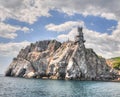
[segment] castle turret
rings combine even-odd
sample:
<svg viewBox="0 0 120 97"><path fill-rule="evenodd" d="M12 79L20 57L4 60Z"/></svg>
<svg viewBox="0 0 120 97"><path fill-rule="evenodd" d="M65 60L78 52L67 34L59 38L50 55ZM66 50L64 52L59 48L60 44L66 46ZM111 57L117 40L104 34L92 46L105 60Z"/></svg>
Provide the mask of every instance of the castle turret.
<svg viewBox="0 0 120 97"><path fill-rule="evenodd" d="M84 43L85 42L82 30L82 27L78 27L78 32L76 36L75 37L75 43L80 44Z"/></svg>

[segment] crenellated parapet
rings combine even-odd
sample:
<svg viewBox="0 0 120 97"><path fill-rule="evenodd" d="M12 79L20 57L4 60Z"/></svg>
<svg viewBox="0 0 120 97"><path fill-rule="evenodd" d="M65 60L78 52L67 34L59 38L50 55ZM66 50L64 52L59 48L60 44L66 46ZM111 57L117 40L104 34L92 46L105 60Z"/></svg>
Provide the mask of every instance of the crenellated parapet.
<svg viewBox="0 0 120 97"><path fill-rule="evenodd" d="M82 27L78 27L78 32L76 36L75 37L75 43L78 44L83 44L85 42L82 30Z"/></svg>

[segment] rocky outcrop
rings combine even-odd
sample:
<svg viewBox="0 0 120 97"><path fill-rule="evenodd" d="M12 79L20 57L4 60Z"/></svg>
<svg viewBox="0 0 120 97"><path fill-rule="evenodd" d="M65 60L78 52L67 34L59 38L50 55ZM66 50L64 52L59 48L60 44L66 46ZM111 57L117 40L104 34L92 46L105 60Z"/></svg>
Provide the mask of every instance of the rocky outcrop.
<svg viewBox="0 0 120 97"><path fill-rule="evenodd" d="M41 41L34 43L35 44L32 43L24 49L21 49L21 50L16 58L14 58L12 62L6 71L5 75L8 76L22 77L31 78L38 78L61 79L70 79L89 80L110 80L114 79L113 73L109 72L111 68L106 64L106 60L103 58L98 57L95 52L91 49L86 49L84 43L85 42L82 31L82 28L78 28L78 34L75 38L75 42L73 41L69 41L62 43L59 42L55 40L51 40Z"/></svg>

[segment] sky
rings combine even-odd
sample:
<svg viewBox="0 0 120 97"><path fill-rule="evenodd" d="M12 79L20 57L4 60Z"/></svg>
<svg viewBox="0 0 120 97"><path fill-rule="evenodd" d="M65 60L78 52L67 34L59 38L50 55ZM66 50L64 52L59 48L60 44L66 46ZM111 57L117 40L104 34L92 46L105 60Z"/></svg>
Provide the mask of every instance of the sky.
<svg viewBox="0 0 120 97"><path fill-rule="evenodd" d="M83 31L86 42L85 44L86 48L93 48L93 49L97 54L106 58L110 58L120 56L120 4L120 0L0 0L0 74L2 73L3 74L9 65L12 61L13 58L16 57L19 52L21 48L23 48L31 43L42 40L55 39L62 42L67 40L69 39L74 41L74 36L76 35L78 26L83 27Z"/></svg>

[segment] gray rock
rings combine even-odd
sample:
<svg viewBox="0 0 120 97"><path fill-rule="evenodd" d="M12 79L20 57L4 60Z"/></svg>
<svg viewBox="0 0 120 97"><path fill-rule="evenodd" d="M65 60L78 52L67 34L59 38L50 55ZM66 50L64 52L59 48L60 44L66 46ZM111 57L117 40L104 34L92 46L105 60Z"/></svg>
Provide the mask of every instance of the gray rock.
<svg viewBox="0 0 120 97"><path fill-rule="evenodd" d="M26 47L26 48L21 50L18 55L17 58L15 58L6 71L5 75L8 76L14 76L21 77L34 78L32 77L41 78L60 79L70 79L89 80L112 80L113 78L113 74L110 72L111 68L106 64L106 60L103 58L98 57L95 52L91 49L86 49L84 43L85 41L83 35L82 28L78 28L78 34L79 35L75 36L75 42L73 41L69 41L62 43L59 42L55 40L51 40L41 41L34 43L30 43L32 44Z"/></svg>

